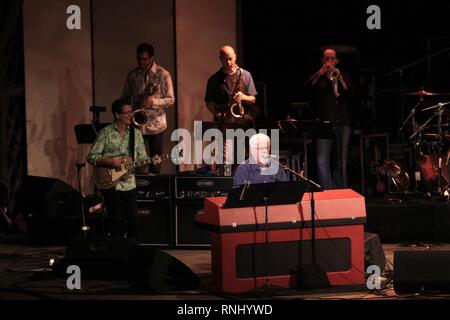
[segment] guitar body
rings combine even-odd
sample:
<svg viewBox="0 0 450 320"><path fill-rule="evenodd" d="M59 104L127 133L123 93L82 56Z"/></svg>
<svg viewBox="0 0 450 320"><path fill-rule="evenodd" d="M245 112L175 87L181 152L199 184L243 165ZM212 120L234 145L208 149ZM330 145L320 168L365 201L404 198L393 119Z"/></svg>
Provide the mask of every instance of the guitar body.
<svg viewBox="0 0 450 320"><path fill-rule="evenodd" d="M125 158L125 162L126 163L117 168L99 167L94 167L93 174L94 181L96 185L99 189L109 189L113 187L123 178L127 177L130 171L125 168L125 164L129 164L132 161L128 158Z"/></svg>
<svg viewBox="0 0 450 320"><path fill-rule="evenodd" d="M94 167L93 174L94 181L96 186L100 189L109 189L113 187L122 179L126 178L130 173L130 171L136 167L141 167L147 165L151 163L156 165L162 162L162 160L171 158L171 153L162 156L156 155L153 158L145 160L133 162L130 157L123 157L124 162L121 166L116 168L102 167L100 166ZM180 150L178 157L183 157L183 150Z"/></svg>

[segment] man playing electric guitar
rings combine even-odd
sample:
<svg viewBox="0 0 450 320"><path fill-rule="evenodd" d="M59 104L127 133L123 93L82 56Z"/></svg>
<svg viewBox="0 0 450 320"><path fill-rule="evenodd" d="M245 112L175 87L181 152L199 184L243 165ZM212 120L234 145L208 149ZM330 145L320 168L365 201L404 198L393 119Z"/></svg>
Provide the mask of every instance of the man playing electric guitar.
<svg viewBox="0 0 450 320"><path fill-rule="evenodd" d="M96 140L87 156L87 162L97 167L106 167L112 169L121 169L126 161L142 161L148 159L142 135L140 131L131 126L133 109L131 105L124 99L118 99L112 103L112 113L114 118L113 123L105 127L99 132ZM137 209L136 182L134 174L128 171L128 174L124 175L110 188L101 190L105 200L105 204L107 211L107 222L108 234L112 237L121 237L125 235L129 237L137 237ZM124 224L126 219L126 229Z"/></svg>

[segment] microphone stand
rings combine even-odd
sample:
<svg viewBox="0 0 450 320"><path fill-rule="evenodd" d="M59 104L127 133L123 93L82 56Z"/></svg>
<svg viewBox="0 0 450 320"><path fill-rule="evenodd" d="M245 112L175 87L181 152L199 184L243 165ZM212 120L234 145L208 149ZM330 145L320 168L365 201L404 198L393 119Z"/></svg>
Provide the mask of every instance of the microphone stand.
<svg viewBox="0 0 450 320"><path fill-rule="evenodd" d="M270 198L268 194L269 192L266 187L263 197L265 209L265 222L264 255L264 263L265 279L264 290L266 294L273 295L276 289L269 285L268 266L268 225L269 225L268 218L268 203ZM240 201L244 200L245 194L251 185L250 181L245 180L244 185L239 198ZM259 294L262 292L255 292Z"/></svg>
<svg viewBox="0 0 450 320"><path fill-rule="evenodd" d="M311 252L312 261L311 265L302 265L299 269L297 275L297 280L298 286L305 289L310 288L321 288L331 286L325 272L322 269L316 262L315 223L315 208L314 191L322 191L323 187L315 182L301 175L290 168L273 159L273 155L271 160L279 165L285 170L295 175L307 183L307 187L306 191L311 193L311 198L310 202L311 208L311 246L312 254Z"/></svg>
<svg viewBox="0 0 450 320"><path fill-rule="evenodd" d="M87 230L88 232L90 228L86 224L85 213L84 200L85 196L82 191L81 184L81 179L80 174L81 170L85 165L85 163L83 162L76 164L77 170L78 188L79 188L81 203L82 219L83 225L81 229L85 239L86 237L87 239Z"/></svg>

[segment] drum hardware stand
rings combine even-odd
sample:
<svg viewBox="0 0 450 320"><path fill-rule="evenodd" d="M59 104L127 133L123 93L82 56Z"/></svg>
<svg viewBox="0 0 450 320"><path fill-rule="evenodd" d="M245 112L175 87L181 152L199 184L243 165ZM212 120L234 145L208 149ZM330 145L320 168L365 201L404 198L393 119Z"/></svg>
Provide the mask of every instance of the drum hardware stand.
<svg viewBox="0 0 450 320"><path fill-rule="evenodd" d="M421 135L419 131L419 136L413 140L412 139L413 147L414 171L414 182L415 180L414 191L416 193L418 193L418 180L420 180L420 172L417 167L417 150L419 143ZM423 96L420 96L419 102L416 105L410 112L409 116L407 118L403 123L401 128L399 129L399 133L401 133L405 128L409 120L410 119L411 119L412 127L412 133L416 132L417 128L417 123L415 119L416 111L419 106L422 105L423 101L424 101ZM411 142L411 137L410 140Z"/></svg>
<svg viewBox="0 0 450 320"><path fill-rule="evenodd" d="M399 75L400 100L400 119L403 119L404 111L404 90L403 86L404 80L404 70L408 70L407 69L425 61L429 61L432 57L438 56L449 51L450 51L450 47L448 47L432 54L427 55L418 60L415 61L406 65L404 65L396 69L385 74L385 76L390 76L398 73ZM401 135L401 139L404 140L403 135Z"/></svg>
<svg viewBox="0 0 450 320"><path fill-rule="evenodd" d="M441 102L433 106L422 109L422 111L432 110L433 109L437 109L431 117L411 135L409 139L413 139L417 134L420 134L423 129L437 116L437 122L438 122L437 126L438 134L437 133L438 141L438 151L439 155L438 162L438 183L437 192L440 196L444 195L442 193L442 150L443 144L442 139L443 141L442 132L442 115L444 111L444 106L450 103L450 102L441 103Z"/></svg>

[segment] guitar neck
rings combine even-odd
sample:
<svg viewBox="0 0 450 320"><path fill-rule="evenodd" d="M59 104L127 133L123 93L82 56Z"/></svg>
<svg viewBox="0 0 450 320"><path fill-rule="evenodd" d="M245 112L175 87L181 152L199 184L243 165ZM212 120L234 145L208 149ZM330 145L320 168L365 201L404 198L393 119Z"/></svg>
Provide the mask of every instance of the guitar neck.
<svg viewBox="0 0 450 320"><path fill-rule="evenodd" d="M156 161L152 158L149 159L138 161L133 162L125 165L125 167L128 171L130 169L142 167L146 165L154 163ZM168 158L172 155L170 154L171 153L160 156L160 159L163 160Z"/></svg>

